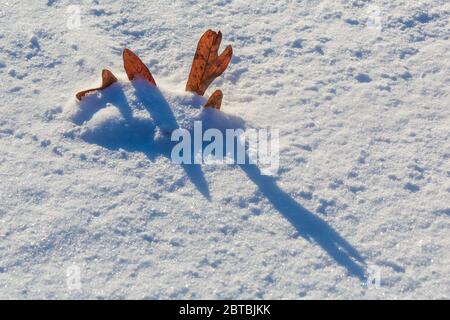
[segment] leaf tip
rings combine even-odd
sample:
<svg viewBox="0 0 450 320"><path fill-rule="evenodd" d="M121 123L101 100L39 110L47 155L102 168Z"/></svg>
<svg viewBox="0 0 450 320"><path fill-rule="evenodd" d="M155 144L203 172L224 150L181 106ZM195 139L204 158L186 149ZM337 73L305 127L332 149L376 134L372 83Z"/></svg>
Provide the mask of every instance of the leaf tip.
<svg viewBox="0 0 450 320"><path fill-rule="evenodd" d="M204 106L204 108L212 108L220 110L222 102L223 96L223 94L221 90L216 90L209 98L207 102Z"/></svg>

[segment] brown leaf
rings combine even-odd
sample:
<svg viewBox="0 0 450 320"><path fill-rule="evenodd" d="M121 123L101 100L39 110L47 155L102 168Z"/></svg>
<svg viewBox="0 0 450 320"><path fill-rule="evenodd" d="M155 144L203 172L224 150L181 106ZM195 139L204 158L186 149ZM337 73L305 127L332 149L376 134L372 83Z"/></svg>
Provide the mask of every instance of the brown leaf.
<svg viewBox="0 0 450 320"><path fill-rule="evenodd" d="M76 96L77 99L80 100L89 93L107 88L108 87L114 83L118 81L118 79L114 76L112 72L106 69L105 68L102 72L102 84L100 87L86 90L77 93Z"/></svg>
<svg viewBox="0 0 450 320"><path fill-rule="evenodd" d="M149 70L139 57L130 50L126 48L123 52L124 67L127 74L129 81L133 80L137 76L141 77L145 79L155 86L157 85L150 71Z"/></svg>
<svg viewBox="0 0 450 320"><path fill-rule="evenodd" d="M206 90L215 78L219 77L226 69L231 59L233 52L231 46L227 46L221 55L218 57L218 51L222 39L222 35L220 31L217 33L211 30L207 30L199 40L186 87L186 91L195 92L200 95L204 94Z"/></svg>
<svg viewBox="0 0 450 320"><path fill-rule="evenodd" d="M221 110L220 109L222 103L223 95L223 94L221 90L216 90L209 98L207 102L204 107L205 108L213 108Z"/></svg>

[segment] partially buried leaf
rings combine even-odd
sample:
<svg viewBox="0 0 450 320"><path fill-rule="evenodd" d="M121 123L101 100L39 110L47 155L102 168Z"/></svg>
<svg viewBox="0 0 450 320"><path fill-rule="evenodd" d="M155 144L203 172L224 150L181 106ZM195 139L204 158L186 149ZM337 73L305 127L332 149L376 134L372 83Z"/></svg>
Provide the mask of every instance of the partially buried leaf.
<svg viewBox="0 0 450 320"><path fill-rule="evenodd" d="M186 87L186 91L195 92L200 95L204 94L206 90L215 78L219 77L226 69L232 57L233 51L231 46L227 46L219 57L218 52L222 38L222 35L220 31L217 33L211 30L207 30L199 40Z"/></svg>
<svg viewBox="0 0 450 320"><path fill-rule="evenodd" d="M220 109L221 107L223 96L223 94L221 90L216 90L209 98L207 102L204 107L205 108L211 108Z"/></svg>
<svg viewBox="0 0 450 320"><path fill-rule="evenodd" d="M86 90L77 93L76 96L77 99L80 100L89 93L100 90L102 90L108 87L114 83L118 81L118 79L114 76L112 72L106 69L105 68L102 72L102 84L100 87Z"/></svg>
<svg viewBox="0 0 450 320"><path fill-rule="evenodd" d="M123 56L124 66L125 70L130 81L136 78L137 76L145 79L153 85L156 86L156 83L151 73L147 67L142 61L139 57L130 50L126 48L123 52Z"/></svg>

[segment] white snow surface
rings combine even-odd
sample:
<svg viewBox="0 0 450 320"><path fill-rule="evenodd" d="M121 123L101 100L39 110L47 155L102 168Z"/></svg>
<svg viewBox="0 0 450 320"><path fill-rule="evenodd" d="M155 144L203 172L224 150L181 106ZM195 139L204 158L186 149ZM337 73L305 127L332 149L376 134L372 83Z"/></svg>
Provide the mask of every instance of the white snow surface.
<svg viewBox="0 0 450 320"><path fill-rule="evenodd" d="M335 298L367 299L450 298L450 6L447 0L349 1L176 0L168 1L7 1L0 6L0 298L97 299L294 299ZM178 126L189 127L196 118L218 127L270 127L280 130L280 172L274 177L262 176L255 165L179 165L171 163L168 133ZM206 98L183 92L199 36L209 28L223 31L223 47L230 43L235 51L228 70L207 90L207 96L219 87L224 93L222 111L201 110ZM159 89L153 91L125 79L121 54L126 46L138 54L153 73ZM81 103L75 102L75 92L98 85L102 68L108 68L121 80L104 91L88 95ZM73 5L80 9L80 28L72 28ZM69 284L74 269L79 271L80 287ZM380 275L380 286L369 285L375 271Z"/></svg>

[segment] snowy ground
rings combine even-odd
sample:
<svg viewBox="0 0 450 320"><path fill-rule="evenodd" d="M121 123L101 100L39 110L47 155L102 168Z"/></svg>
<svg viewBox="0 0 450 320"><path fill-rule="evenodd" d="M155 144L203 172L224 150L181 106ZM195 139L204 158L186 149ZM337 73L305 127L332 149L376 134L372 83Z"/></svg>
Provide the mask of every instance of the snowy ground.
<svg viewBox="0 0 450 320"><path fill-rule="evenodd" d="M0 298L237 298L264 299L333 298L450 298L450 49L449 4L447 0L399 1L234 1L230 0L118 1L29 1L1 0L0 13ZM255 166L179 166L171 163L165 144L130 147L126 139L150 137L161 122L148 109L144 98L124 80L119 84L125 94L106 106L96 103L104 100L91 95L93 110L73 119L75 92L99 84L101 69L108 68L124 79L121 54L124 46L134 50L148 65L169 104L185 105L195 117L201 102L183 92L198 39L207 28L223 31L223 45L233 44L234 56L226 73L212 85L225 93L220 118L251 127L268 127L280 129L280 173L275 177L263 177ZM124 105L134 113L130 128L101 126L104 116L121 121L128 115L121 115ZM81 282L80 290L68 285L67 272L71 276L79 270ZM81 15L80 29L73 25L74 6L78 4ZM365 284L379 272L380 287Z"/></svg>

